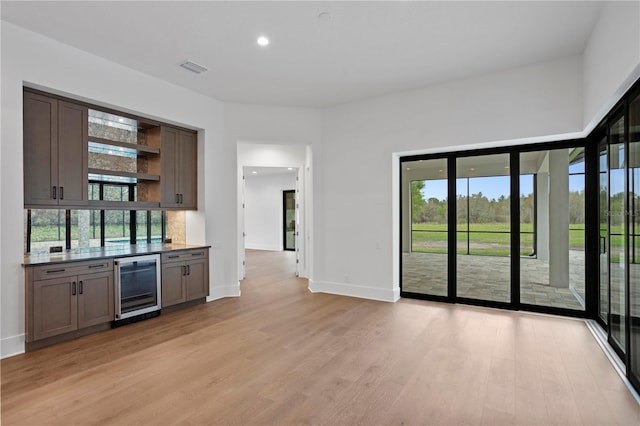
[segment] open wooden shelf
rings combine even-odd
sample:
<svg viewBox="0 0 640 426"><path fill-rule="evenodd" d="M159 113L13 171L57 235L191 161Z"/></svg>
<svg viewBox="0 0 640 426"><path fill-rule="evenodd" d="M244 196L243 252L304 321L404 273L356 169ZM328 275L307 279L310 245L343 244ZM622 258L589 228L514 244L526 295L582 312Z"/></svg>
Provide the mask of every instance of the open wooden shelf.
<svg viewBox="0 0 640 426"><path fill-rule="evenodd" d="M111 140L97 137L89 137L89 142L93 142L101 144L125 148L135 150L141 155L150 154L159 154L161 148L144 145L140 145L126 142L116 141Z"/></svg>

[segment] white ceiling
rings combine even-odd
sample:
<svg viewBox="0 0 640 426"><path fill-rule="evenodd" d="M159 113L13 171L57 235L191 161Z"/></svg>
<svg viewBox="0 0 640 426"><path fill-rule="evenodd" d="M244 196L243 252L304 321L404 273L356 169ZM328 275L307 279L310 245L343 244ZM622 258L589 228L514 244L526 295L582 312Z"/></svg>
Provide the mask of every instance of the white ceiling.
<svg viewBox="0 0 640 426"><path fill-rule="evenodd" d="M121 64L223 101L288 106L323 107L578 54L584 50L603 3L586 1L436 2L316 2L213 2L209 1L149 2L20 2L2 1L2 19ZM209 67L208 73L196 75L177 66L187 59ZM268 36L271 42L265 49L255 42L259 35ZM326 22L317 18L321 12L329 12L332 18Z"/></svg>

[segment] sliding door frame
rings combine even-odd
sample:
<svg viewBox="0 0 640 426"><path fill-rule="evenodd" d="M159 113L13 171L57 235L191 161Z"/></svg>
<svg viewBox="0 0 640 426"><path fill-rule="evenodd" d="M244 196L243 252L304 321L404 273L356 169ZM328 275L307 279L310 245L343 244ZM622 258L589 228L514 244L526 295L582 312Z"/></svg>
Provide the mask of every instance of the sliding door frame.
<svg viewBox="0 0 640 426"><path fill-rule="evenodd" d="M592 251L596 248L595 261L597 261L597 236L589 235L587 225L598 221L597 203L598 197L598 189L588 185L587 176L597 174L597 148L589 147L588 138L552 142L451 152L447 153L414 155L400 158L400 174L405 168L402 163L413 161L441 159L447 159L448 198L447 225L448 233L447 244L448 276L447 296L408 292L403 290L403 253L400 249L399 270L400 295L403 297L452 303L458 303L511 310L523 310L541 313L584 318L593 318L597 313L597 300L592 300L598 289L598 277L593 272L597 270ZM520 153L581 147L585 149L585 296L585 310L575 310L548 306L527 304L520 302ZM504 302L470 298L457 296L457 194L456 187L457 173L456 160L460 158L490 155L495 154L509 154L510 184L510 301ZM400 230L403 226L403 208L407 208L404 192L402 175L399 180L400 184ZM400 232L400 247L403 247L403 233Z"/></svg>

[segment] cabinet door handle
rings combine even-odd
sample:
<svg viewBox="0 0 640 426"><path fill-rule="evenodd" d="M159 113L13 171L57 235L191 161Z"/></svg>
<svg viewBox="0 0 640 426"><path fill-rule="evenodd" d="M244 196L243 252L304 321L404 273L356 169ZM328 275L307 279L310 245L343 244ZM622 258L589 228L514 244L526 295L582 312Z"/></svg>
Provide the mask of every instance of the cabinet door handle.
<svg viewBox="0 0 640 426"><path fill-rule="evenodd" d="M177 192L175 195L175 203L178 204L179 204L180 200L179 195Z"/></svg>
<svg viewBox="0 0 640 426"><path fill-rule="evenodd" d="M181 268L182 268L182 275L185 276L186 274L186 266L183 265Z"/></svg>
<svg viewBox="0 0 640 426"><path fill-rule="evenodd" d="M180 196L180 204L183 204L183 194L179 194Z"/></svg>
<svg viewBox="0 0 640 426"><path fill-rule="evenodd" d="M83 281L81 281L83 280L79 281L79 294L83 294Z"/></svg>
<svg viewBox="0 0 640 426"><path fill-rule="evenodd" d="M64 198L64 189L61 185L60 190L60 200L63 200Z"/></svg>
<svg viewBox="0 0 640 426"><path fill-rule="evenodd" d="M186 266L187 270L187 275L190 275L190 265L188 265Z"/></svg>
<svg viewBox="0 0 640 426"><path fill-rule="evenodd" d="M52 188L53 198L54 200L57 199L57 186L53 186Z"/></svg>
<svg viewBox="0 0 640 426"><path fill-rule="evenodd" d="M72 284L72 295L75 296L77 292L76 284L75 280Z"/></svg>

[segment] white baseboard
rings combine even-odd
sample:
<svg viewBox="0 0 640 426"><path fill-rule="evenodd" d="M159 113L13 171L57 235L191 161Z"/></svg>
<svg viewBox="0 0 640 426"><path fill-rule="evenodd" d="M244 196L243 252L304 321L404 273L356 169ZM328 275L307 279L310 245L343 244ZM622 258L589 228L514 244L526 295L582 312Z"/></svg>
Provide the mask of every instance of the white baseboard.
<svg viewBox="0 0 640 426"><path fill-rule="evenodd" d="M207 297L206 301L209 302L228 297L238 297L241 295L240 284L238 281L238 284L234 285L225 286L212 288L210 296Z"/></svg>
<svg viewBox="0 0 640 426"><path fill-rule="evenodd" d="M374 287L352 284L329 282L325 282L309 280L309 290L312 292L319 292L340 295L355 297L379 301L390 302L395 302L399 300L400 296L400 288L388 289L383 289Z"/></svg>
<svg viewBox="0 0 640 426"><path fill-rule="evenodd" d="M21 354L25 352L25 337L24 333L19 335L13 336L1 339L0 342L0 358L4 359L16 355Z"/></svg>
<svg viewBox="0 0 640 426"><path fill-rule="evenodd" d="M263 244L245 243L245 249L257 250L274 251L282 251L282 245Z"/></svg>

